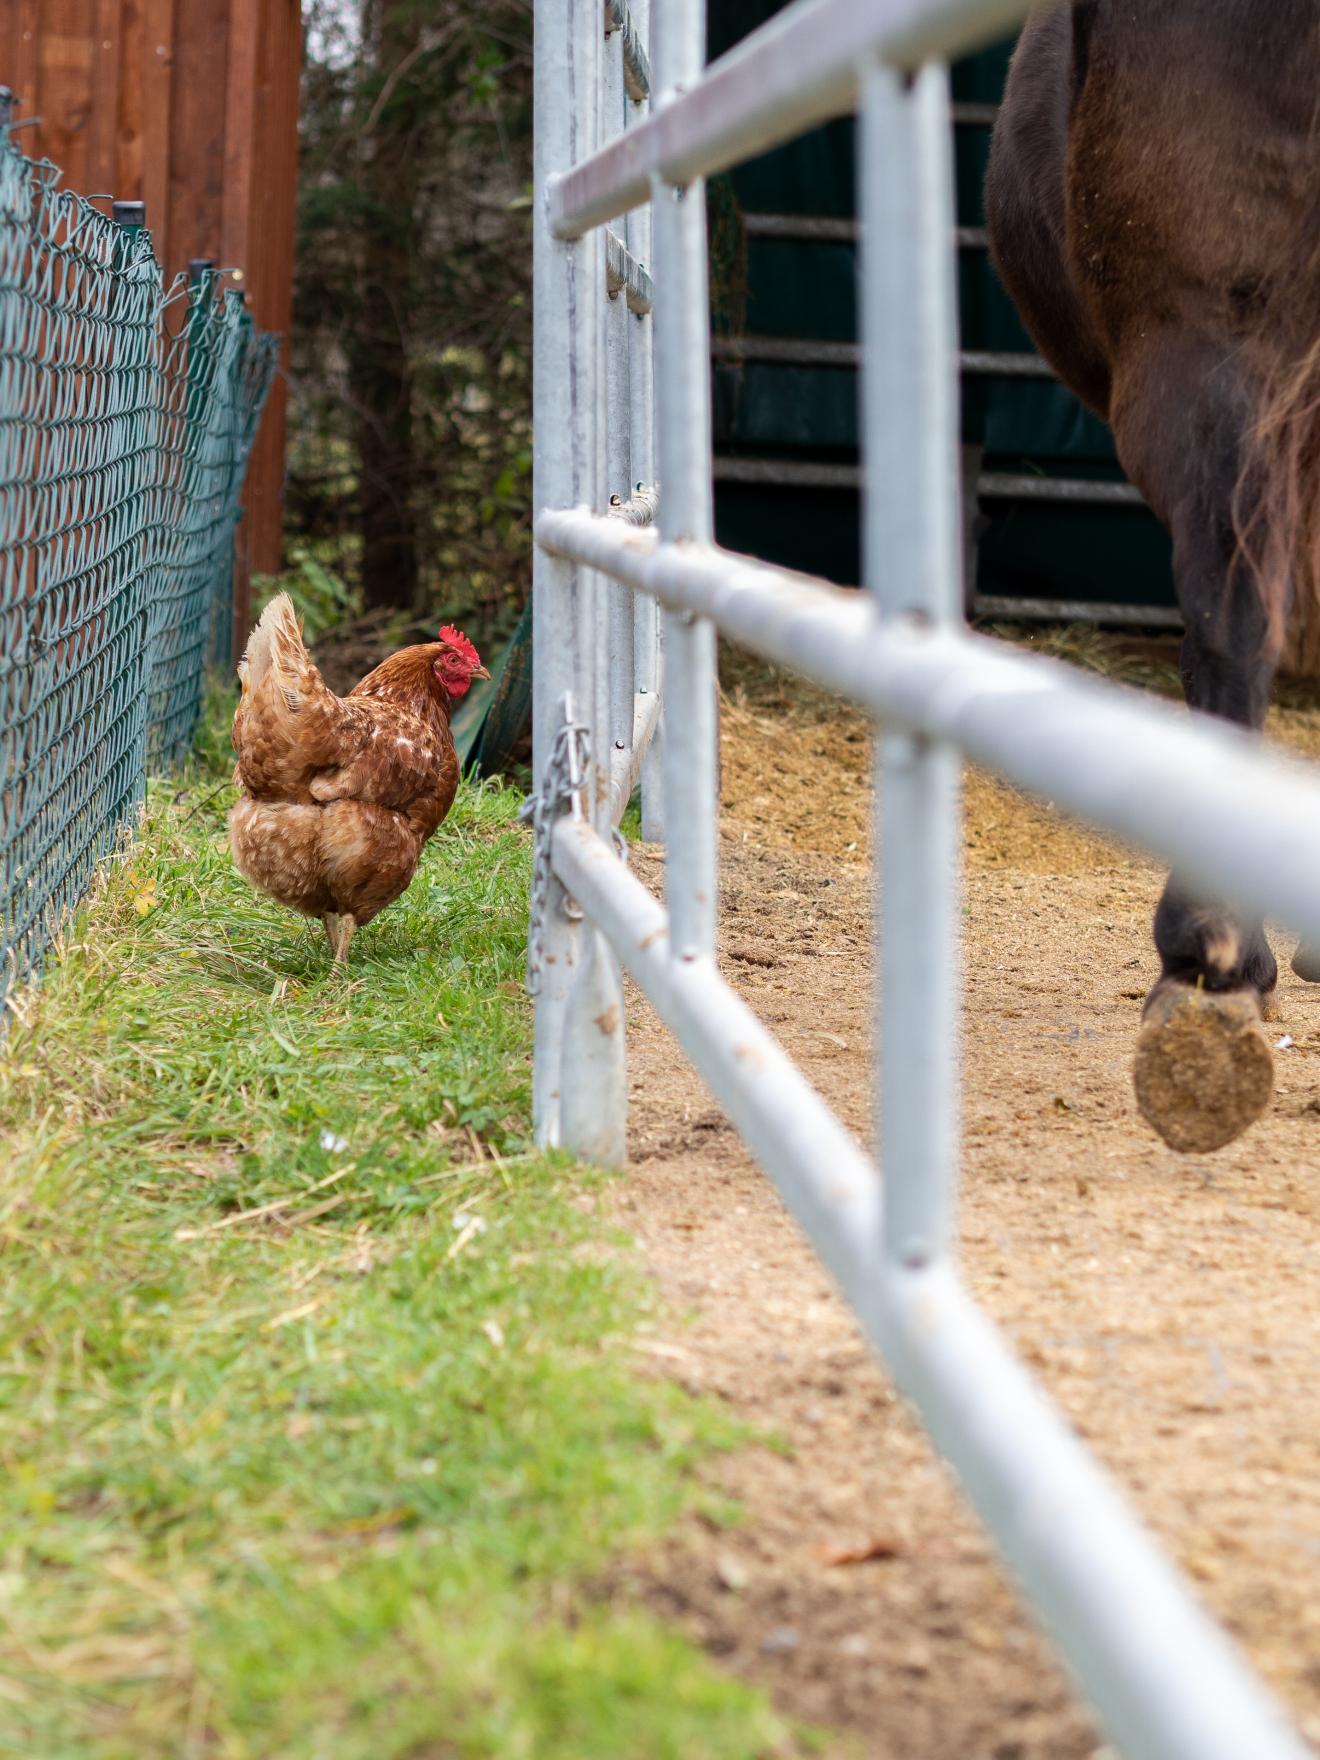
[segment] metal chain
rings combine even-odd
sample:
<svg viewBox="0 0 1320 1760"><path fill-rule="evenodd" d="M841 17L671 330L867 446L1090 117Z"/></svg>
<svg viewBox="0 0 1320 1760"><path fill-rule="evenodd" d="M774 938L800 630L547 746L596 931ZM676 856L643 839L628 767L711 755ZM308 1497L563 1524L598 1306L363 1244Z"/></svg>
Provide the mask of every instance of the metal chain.
<svg viewBox="0 0 1320 1760"><path fill-rule="evenodd" d="M574 705L571 691L562 698L563 719L543 774L540 790L531 794L520 809L520 818L530 823L534 834L534 847L527 954L526 988L531 996L540 992L543 967L542 939L552 883L551 842L554 826L566 806L575 819L583 818L582 788L590 757L588 728L574 718ZM580 916L580 911L566 897L565 910L571 916Z"/></svg>
<svg viewBox="0 0 1320 1760"><path fill-rule="evenodd" d="M526 983L527 992L534 996L540 992L543 963L542 940L553 875L551 843L555 824L566 806L574 819L585 819L582 793L590 762L590 735L586 725L575 720L573 695L568 691L561 700L563 719L545 769L541 791L530 794L519 811L520 819L531 824L534 836L533 868L530 898ZM567 920L582 921L582 911L573 898L565 892L562 907ZM628 862L628 844L618 827L612 828L612 842L622 862Z"/></svg>

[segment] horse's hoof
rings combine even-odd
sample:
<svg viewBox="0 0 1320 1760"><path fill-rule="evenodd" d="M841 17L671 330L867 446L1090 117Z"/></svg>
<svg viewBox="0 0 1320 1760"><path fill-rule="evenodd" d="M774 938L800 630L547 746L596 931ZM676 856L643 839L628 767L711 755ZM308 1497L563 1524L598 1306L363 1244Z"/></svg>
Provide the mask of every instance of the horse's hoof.
<svg viewBox="0 0 1320 1760"><path fill-rule="evenodd" d="M1261 1026L1261 1006L1254 992L1209 992L1176 982L1158 984L1147 1002L1135 1057L1134 1084L1140 1112L1170 1147L1179 1152L1204 1154L1232 1142L1266 1111L1273 1094L1273 1061L1270 1046Z"/></svg>
<svg viewBox="0 0 1320 1760"><path fill-rule="evenodd" d="M1309 945L1305 942L1299 942L1291 960L1292 969L1299 978L1310 983L1320 983L1320 946Z"/></svg>

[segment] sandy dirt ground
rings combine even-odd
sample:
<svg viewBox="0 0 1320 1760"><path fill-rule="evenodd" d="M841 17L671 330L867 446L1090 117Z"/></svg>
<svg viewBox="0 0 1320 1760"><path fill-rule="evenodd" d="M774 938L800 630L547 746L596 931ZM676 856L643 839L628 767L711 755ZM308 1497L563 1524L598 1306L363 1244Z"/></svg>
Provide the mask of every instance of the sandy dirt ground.
<svg viewBox="0 0 1320 1760"><path fill-rule="evenodd" d="M1136 1116L1129 1077L1140 1000L1155 972L1149 920L1162 877L1152 864L1071 828L991 779L967 777L962 1244L971 1287L1314 1740L1320 1736L1320 993L1290 976L1282 939L1277 1094L1272 1113L1236 1145L1211 1157L1176 1157ZM663 1295L663 1315L640 1349L651 1369L723 1399L767 1440L720 1461L711 1482L745 1512L733 1530L695 1521L658 1555L627 1567L628 1588L691 1632L733 1671L767 1685L783 1712L827 1730L826 1753L905 1760L1109 1760L1102 1738L1001 1573L982 1534L772 1191L638 995L629 1014L633 1165L615 1201ZM869 728L857 717L784 681L749 673L731 688L724 709L721 966L854 1131L870 1128ZM1300 750L1320 751L1320 711L1291 708L1272 729ZM641 848L634 864L650 885L663 884L659 856Z"/></svg>

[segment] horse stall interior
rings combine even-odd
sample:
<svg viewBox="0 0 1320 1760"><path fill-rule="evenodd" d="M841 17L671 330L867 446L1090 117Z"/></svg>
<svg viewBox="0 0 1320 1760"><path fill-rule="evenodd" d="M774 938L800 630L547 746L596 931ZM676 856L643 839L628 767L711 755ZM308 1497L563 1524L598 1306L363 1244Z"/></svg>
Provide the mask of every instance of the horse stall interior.
<svg viewBox="0 0 1320 1760"><path fill-rule="evenodd" d="M185 270L193 259L212 259L244 293L258 328L287 335L292 313L298 95L302 48L300 0L0 0L0 82L13 90L15 140L31 157L47 157L62 170L65 187L92 195L145 203L146 222L167 277ZM247 635L250 572L278 573L280 564L287 389L282 371L273 384L245 483L246 516L239 532L234 604L236 651Z"/></svg>
<svg viewBox="0 0 1320 1760"><path fill-rule="evenodd" d="M854 127L851 118L835 121L712 182L710 193L717 527L721 543L850 584L860 579ZM1167 536L1124 478L1108 430L1044 369L988 259L981 194L992 123L1012 46L1011 39L959 63L953 69L962 367L962 434L967 497L969 614L1022 621L1053 618L1162 630L1178 629ZM712 0L708 41L712 59L782 8L776 0Z"/></svg>

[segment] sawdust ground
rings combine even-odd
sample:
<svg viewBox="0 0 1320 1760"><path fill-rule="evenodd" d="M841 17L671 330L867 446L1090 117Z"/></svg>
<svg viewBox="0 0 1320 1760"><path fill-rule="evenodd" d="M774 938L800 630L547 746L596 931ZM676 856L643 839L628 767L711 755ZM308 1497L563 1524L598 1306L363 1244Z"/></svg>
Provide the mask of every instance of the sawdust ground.
<svg viewBox="0 0 1320 1760"><path fill-rule="evenodd" d="M1175 1157L1136 1117L1129 1084L1138 1005L1154 972L1148 923L1161 878L1155 866L1071 827L991 779L972 774L967 785L962 1242L969 1284L1314 1739L1320 1732L1320 989L1282 978L1278 1093L1271 1114L1241 1142L1212 1157ZM746 1448L716 1468L715 1481L745 1512L733 1531L693 1523L660 1554L627 1568L626 1588L687 1628L732 1670L766 1684L785 1713L826 1729L825 1752L890 1760L1086 1760L1105 1751L1091 1720L997 1569L980 1532L776 1198L638 995L630 1001L631 1167L618 1201L669 1315L641 1347L652 1368L723 1399L771 1442ZM869 1120L869 728L858 716L776 679L744 672L733 680L723 715L722 967L847 1122L865 1135ZM1320 751L1320 711L1296 708L1275 718L1275 731L1303 750ZM657 888L663 879L656 851L637 851L637 870ZM863 1563L830 1562L849 1550L876 1555Z"/></svg>

